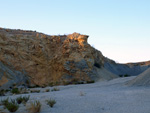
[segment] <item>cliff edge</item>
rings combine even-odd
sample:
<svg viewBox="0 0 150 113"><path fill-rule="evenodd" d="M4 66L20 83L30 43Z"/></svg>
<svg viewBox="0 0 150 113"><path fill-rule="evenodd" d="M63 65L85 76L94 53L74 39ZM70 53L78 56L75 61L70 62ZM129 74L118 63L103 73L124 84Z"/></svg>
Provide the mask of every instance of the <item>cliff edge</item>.
<svg viewBox="0 0 150 113"><path fill-rule="evenodd" d="M71 84L77 82L84 82L101 79L105 76L106 70L102 69L104 65L104 58L101 52L97 50L92 47L87 43L88 37L87 35L82 35L78 33L74 33L69 35L54 36L46 35L41 33L30 31L16 30L6 29L0 28L0 86L6 88L12 86L13 84L18 85L34 85L45 86L51 84L55 85L62 84ZM115 74L109 73L111 76L107 75L106 79L111 79L117 77ZM101 75L98 74L101 73Z"/></svg>

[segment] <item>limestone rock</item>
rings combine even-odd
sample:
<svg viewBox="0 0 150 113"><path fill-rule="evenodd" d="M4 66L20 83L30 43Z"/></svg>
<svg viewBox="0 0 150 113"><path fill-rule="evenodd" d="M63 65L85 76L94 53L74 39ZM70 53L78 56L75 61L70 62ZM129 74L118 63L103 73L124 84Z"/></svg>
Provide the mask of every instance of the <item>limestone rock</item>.
<svg viewBox="0 0 150 113"><path fill-rule="evenodd" d="M101 52L97 50L92 47L87 43L88 37L87 35L82 35L78 33L74 33L69 35L55 36L51 36L36 32L30 31L15 30L7 29L2 29L1 27L0 32L0 75L1 87L8 87L14 84L18 85L23 84L27 84L31 85L32 84L41 86L45 85L54 84L63 84L66 82L71 83L75 81L86 81L100 79L104 77L99 77L98 72L104 64L104 58Z"/></svg>

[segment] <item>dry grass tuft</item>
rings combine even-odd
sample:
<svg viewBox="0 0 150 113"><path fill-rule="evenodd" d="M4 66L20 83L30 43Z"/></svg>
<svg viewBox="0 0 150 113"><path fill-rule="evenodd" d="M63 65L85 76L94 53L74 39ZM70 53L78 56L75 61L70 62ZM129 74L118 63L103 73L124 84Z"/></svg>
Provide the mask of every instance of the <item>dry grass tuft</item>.
<svg viewBox="0 0 150 113"><path fill-rule="evenodd" d="M29 108L28 107L29 113L40 113L41 108L41 104L40 101L34 101L36 102L32 102Z"/></svg>
<svg viewBox="0 0 150 113"><path fill-rule="evenodd" d="M80 96L85 96L85 93L81 91L80 94Z"/></svg>
<svg viewBox="0 0 150 113"><path fill-rule="evenodd" d="M50 100L46 100L48 106L49 105L51 107L53 107L56 103L57 102L53 99L48 99Z"/></svg>
<svg viewBox="0 0 150 113"><path fill-rule="evenodd" d="M60 91L60 89L56 87L55 87L50 91Z"/></svg>

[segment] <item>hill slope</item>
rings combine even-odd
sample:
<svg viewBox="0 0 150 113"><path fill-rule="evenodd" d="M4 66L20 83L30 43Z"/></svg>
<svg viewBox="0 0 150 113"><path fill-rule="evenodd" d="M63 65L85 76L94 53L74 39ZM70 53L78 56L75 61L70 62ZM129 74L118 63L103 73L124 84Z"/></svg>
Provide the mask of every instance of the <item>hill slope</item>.
<svg viewBox="0 0 150 113"><path fill-rule="evenodd" d="M2 29L1 27L0 32L0 85L3 86L8 87L14 84L21 85L21 84L36 85L43 86L48 85L69 84L79 82L83 82L100 79L103 79L103 76L99 76L99 71L103 67L104 63L104 58L100 51L96 50L87 43L88 37L87 35L83 35L75 33L69 35L57 36L51 36L36 32L30 31L15 30L7 29ZM107 78L111 79L118 76L113 74Z"/></svg>
<svg viewBox="0 0 150 113"><path fill-rule="evenodd" d="M114 62L114 61L107 58L105 58L104 67L109 71L117 75L123 75L128 74L126 75L134 76L138 75L146 70L150 67L150 61L142 62L134 63L122 64Z"/></svg>
<svg viewBox="0 0 150 113"><path fill-rule="evenodd" d="M137 85L142 86L150 86L150 68L148 68L148 69L139 75L134 79L128 82L127 85L131 85L132 86L136 85L137 87Z"/></svg>

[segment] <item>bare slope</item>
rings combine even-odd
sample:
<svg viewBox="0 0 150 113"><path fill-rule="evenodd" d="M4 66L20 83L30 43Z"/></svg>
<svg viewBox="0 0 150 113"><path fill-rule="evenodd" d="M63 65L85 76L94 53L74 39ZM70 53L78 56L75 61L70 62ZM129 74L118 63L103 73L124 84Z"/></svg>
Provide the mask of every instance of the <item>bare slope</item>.
<svg viewBox="0 0 150 113"><path fill-rule="evenodd" d="M117 63L114 61L107 58L105 58L105 60L104 67L109 71L117 75L124 75L126 74L131 76L135 76L140 74L146 70L150 67L150 61L142 62L133 63L123 64Z"/></svg>
<svg viewBox="0 0 150 113"><path fill-rule="evenodd" d="M128 82L127 84L132 86L136 85L135 86L139 85L137 86L150 86L150 68L148 68L148 69L139 75L134 79Z"/></svg>

